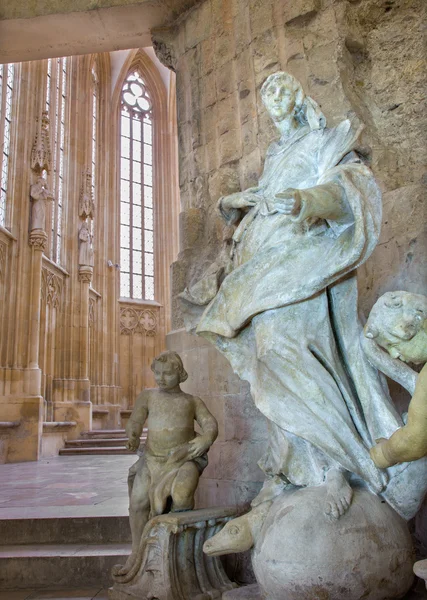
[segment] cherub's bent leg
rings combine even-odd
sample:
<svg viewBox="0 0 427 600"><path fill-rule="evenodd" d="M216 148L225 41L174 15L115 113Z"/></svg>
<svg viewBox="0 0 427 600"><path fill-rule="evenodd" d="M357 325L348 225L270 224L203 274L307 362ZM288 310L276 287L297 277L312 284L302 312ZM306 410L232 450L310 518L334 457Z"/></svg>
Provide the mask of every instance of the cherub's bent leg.
<svg viewBox="0 0 427 600"><path fill-rule="evenodd" d="M333 467L326 473L326 480L327 492L325 513L336 520L345 514L349 508L353 497L353 491L346 478L345 472L341 469L337 467Z"/></svg>
<svg viewBox="0 0 427 600"><path fill-rule="evenodd" d="M191 461L188 461L180 468L176 476L171 490L172 502L172 511L175 512L187 510L192 510L194 507L194 496L198 483L200 475L199 469L195 463Z"/></svg>
<svg viewBox="0 0 427 600"><path fill-rule="evenodd" d="M118 572L119 575L125 575L132 566L139 547L142 534L149 517L150 508L149 497L149 491L151 478L149 470L144 460L143 464L133 477L133 482L130 495L129 516L132 538L132 552L125 564Z"/></svg>

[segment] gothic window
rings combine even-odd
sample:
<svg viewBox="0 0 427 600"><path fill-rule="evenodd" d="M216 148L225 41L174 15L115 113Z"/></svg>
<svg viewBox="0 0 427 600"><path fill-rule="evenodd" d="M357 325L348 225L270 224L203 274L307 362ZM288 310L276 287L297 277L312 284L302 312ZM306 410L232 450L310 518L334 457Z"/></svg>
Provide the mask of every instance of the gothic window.
<svg viewBox="0 0 427 600"><path fill-rule="evenodd" d="M0 65L0 165L0 225L6 226L6 209L8 185L9 157L10 153L11 126L12 116L12 105L14 74L14 64Z"/></svg>
<svg viewBox="0 0 427 600"><path fill-rule="evenodd" d="M99 86L96 61L94 61L91 69L92 85L92 123L91 154L92 191L92 195L95 201L96 199L96 178L97 170L96 172L97 156L97 141L98 119L98 88Z"/></svg>
<svg viewBox="0 0 427 600"><path fill-rule="evenodd" d="M153 197L153 169L152 165L153 127L152 101L144 80L137 71L132 70L127 77L122 88L121 96L120 191L120 296L128 298L154 300L154 268Z"/></svg>
<svg viewBox="0 0 427 600"><path fill-rule="evenodd" d="M53 156L53 171L49 178L50 187L53 191L54 201L52 202L50 252L50 258L57 263L61 263L62 239L62 217L64 205L64 183L66 152L66 116L68 88L68 75L67 71L68 59L64 57L55 59L48 59L48 65L46 87L46 109L49 113Z"/></svg>

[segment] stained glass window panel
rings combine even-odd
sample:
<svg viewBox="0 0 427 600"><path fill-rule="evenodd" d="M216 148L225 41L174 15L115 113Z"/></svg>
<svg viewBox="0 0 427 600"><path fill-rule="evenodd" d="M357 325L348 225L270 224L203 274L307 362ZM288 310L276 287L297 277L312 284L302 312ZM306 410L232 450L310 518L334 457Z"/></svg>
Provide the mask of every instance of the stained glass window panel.
<svg viewBox="0 0 427 600"><path fill-rule="evenodd" d="M145 253L145 274L148 275L153 276L154 274L154 258L153 254L147 253Z"/></svg>
<svg viewBox="0 0 427 600"><path fill-rule="evenodd" d="M145 298L149 300L154 300L154 281L153 277L150 277L146 276L145 279Z"/></svg>
<svg viewBox="0 0 427 600"><path fill-rule="evenodd" d="M150 165L152 165L152 146L147 144L144 144L144 162Z"/></svg>
<svg viewBox="0 0 427 600"><path fill-rule="evenodd" d="M153 251L153 232L146 230L144 232L144 248L146 252L148 252L152 253Z"/></svg>
<svg viewBox="0 0 427 600"><path fill-rule="evenodd" d="M133 273L142 275L142 253L139 251L135 251L134 249L133 254Z"/></svg>
<svg viewBox="0 0 427 600"><path fill-rule="evenodd" d="M120 266L121 272L129 272L130 268L129 253L127 249L125 248L121 248L120 257Z"/></svg>
<svg viewBox="0 0 427 600"><path fill-rule="evenodd" d="M133 248L134 250L138 250L142 252L142 230L138 228L134 227L133 230Z"/></svg>
<svg viewBox="0 0 427 600"><path fill-rule="evenodd" d="M130 139L128 138L122 137L121 142L121 153L122 157L129 158L130 158Z"/></svg>
<svg viewBox="0 0 427 600"><path fill-rule="evenodd" d="M129 227L125 225L122 225L120 229L121 241L121 247L124 248L130 248L130 236Z"/></svg>
<svg viewBox="0 0 427 600"><path fill-rule="evenodd" d="M129 181L121 179L121 199L124 201L129 201L130 197L130 186Z"/></svg>
<svg viewBox="0 0 427 600"><path fill-rule="evenodd" d="M129 180L130 178L130 160L125 158L121 158L121 178Z"/></svg>
<svg viewBox="0 0 427 600"><path fill-rule="evenodd" d="M133 191L133 200L134 204L139 205L141 205L141 199L142 201L141 194L141 184L137 183L133 183L132 187Z"/></svg>
<svg viewBox="0 0 427 600"><path fill-rule="evenodd" d="M138 205L134 204L136 205L133 205L133 223L137 226L143 227L142 226L142 207Z"/></svg>
<svg viewBox="0 0 427 600"><path fill-rule="evenodd" d="M132 145L133 155L133 159L138 161L141 162L141 143L138 141L134 140Z"/></svg>
<svg viewBox="0 0 427 600"><path fill-rule="evenodd" d="M152 207L152 188L148 186L144 186L144 202L145 206L150 207Z"/></svg>
<svg viewBox="0 0 427 600"><path fill-rule="evenodd" d="M123 202L121 206L121 223L125 225L130 225L130 204Z"/></svg>
<svg viewBox="0 0 427 600"><path fill-rule="evenodd" d="M144 165L144 184L147 185L152 186L152 167L148 165Z"/></svg>
<svg viewBox="0 0 427 600"><path fill-rule="evenodd" d="M120 296L123 297L130 297L130 275L127 273L121 272L120 277Z"/></svg>
<svg viewBox="0 0 427 600"><path fill-rule="evenodd" d="M133 277L133 297L137 299L142 299L143 296L142 291L142 275L138 275L134 274Z"/></svg>

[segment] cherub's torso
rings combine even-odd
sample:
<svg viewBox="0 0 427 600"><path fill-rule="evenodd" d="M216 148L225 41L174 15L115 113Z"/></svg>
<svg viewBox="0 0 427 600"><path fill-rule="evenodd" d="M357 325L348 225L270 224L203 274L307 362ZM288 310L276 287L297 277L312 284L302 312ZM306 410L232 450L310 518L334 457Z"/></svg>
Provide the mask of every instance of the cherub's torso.
<svg viewBox="0 0 427 600"><path fill-rule="evenodd" d="M159 456L166 456L170 450L181 444L187 443L195 437L194 424L195 410L193 397L183 392L171 393L157 389L154 389L145 391L148 395L148 416L146 424L148 431L146 446L147 450L152 454Z"/></svg>

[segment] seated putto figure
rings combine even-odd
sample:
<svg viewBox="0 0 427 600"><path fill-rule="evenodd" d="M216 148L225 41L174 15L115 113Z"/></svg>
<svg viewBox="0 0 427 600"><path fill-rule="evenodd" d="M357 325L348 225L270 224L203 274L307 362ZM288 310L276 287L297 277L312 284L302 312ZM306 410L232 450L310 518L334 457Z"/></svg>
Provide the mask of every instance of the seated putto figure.
<svg viewBox="0 0 427 600"><path fill-rule="evenodd" d="M218 430L217 422L200 398L193 396L182 391L179 385L189 377L177 352L167 351L155 358L152 364L152 369L158 388L145 390L137 397L134 409L126 427L126 431L129 438L128 448L134 451L138 450L143 427L146 422L148 430L147 438L143 454L129 470L130 521L132 536L132 553L124 566L115 570L115 575L125 575L133 565L145 526L152 517L171 511L185 511L194 509L194 496L200 476L208 463L207 452L217 436ZM201 435L197 434L194 428L195 420L200 427Z"/></svg>

